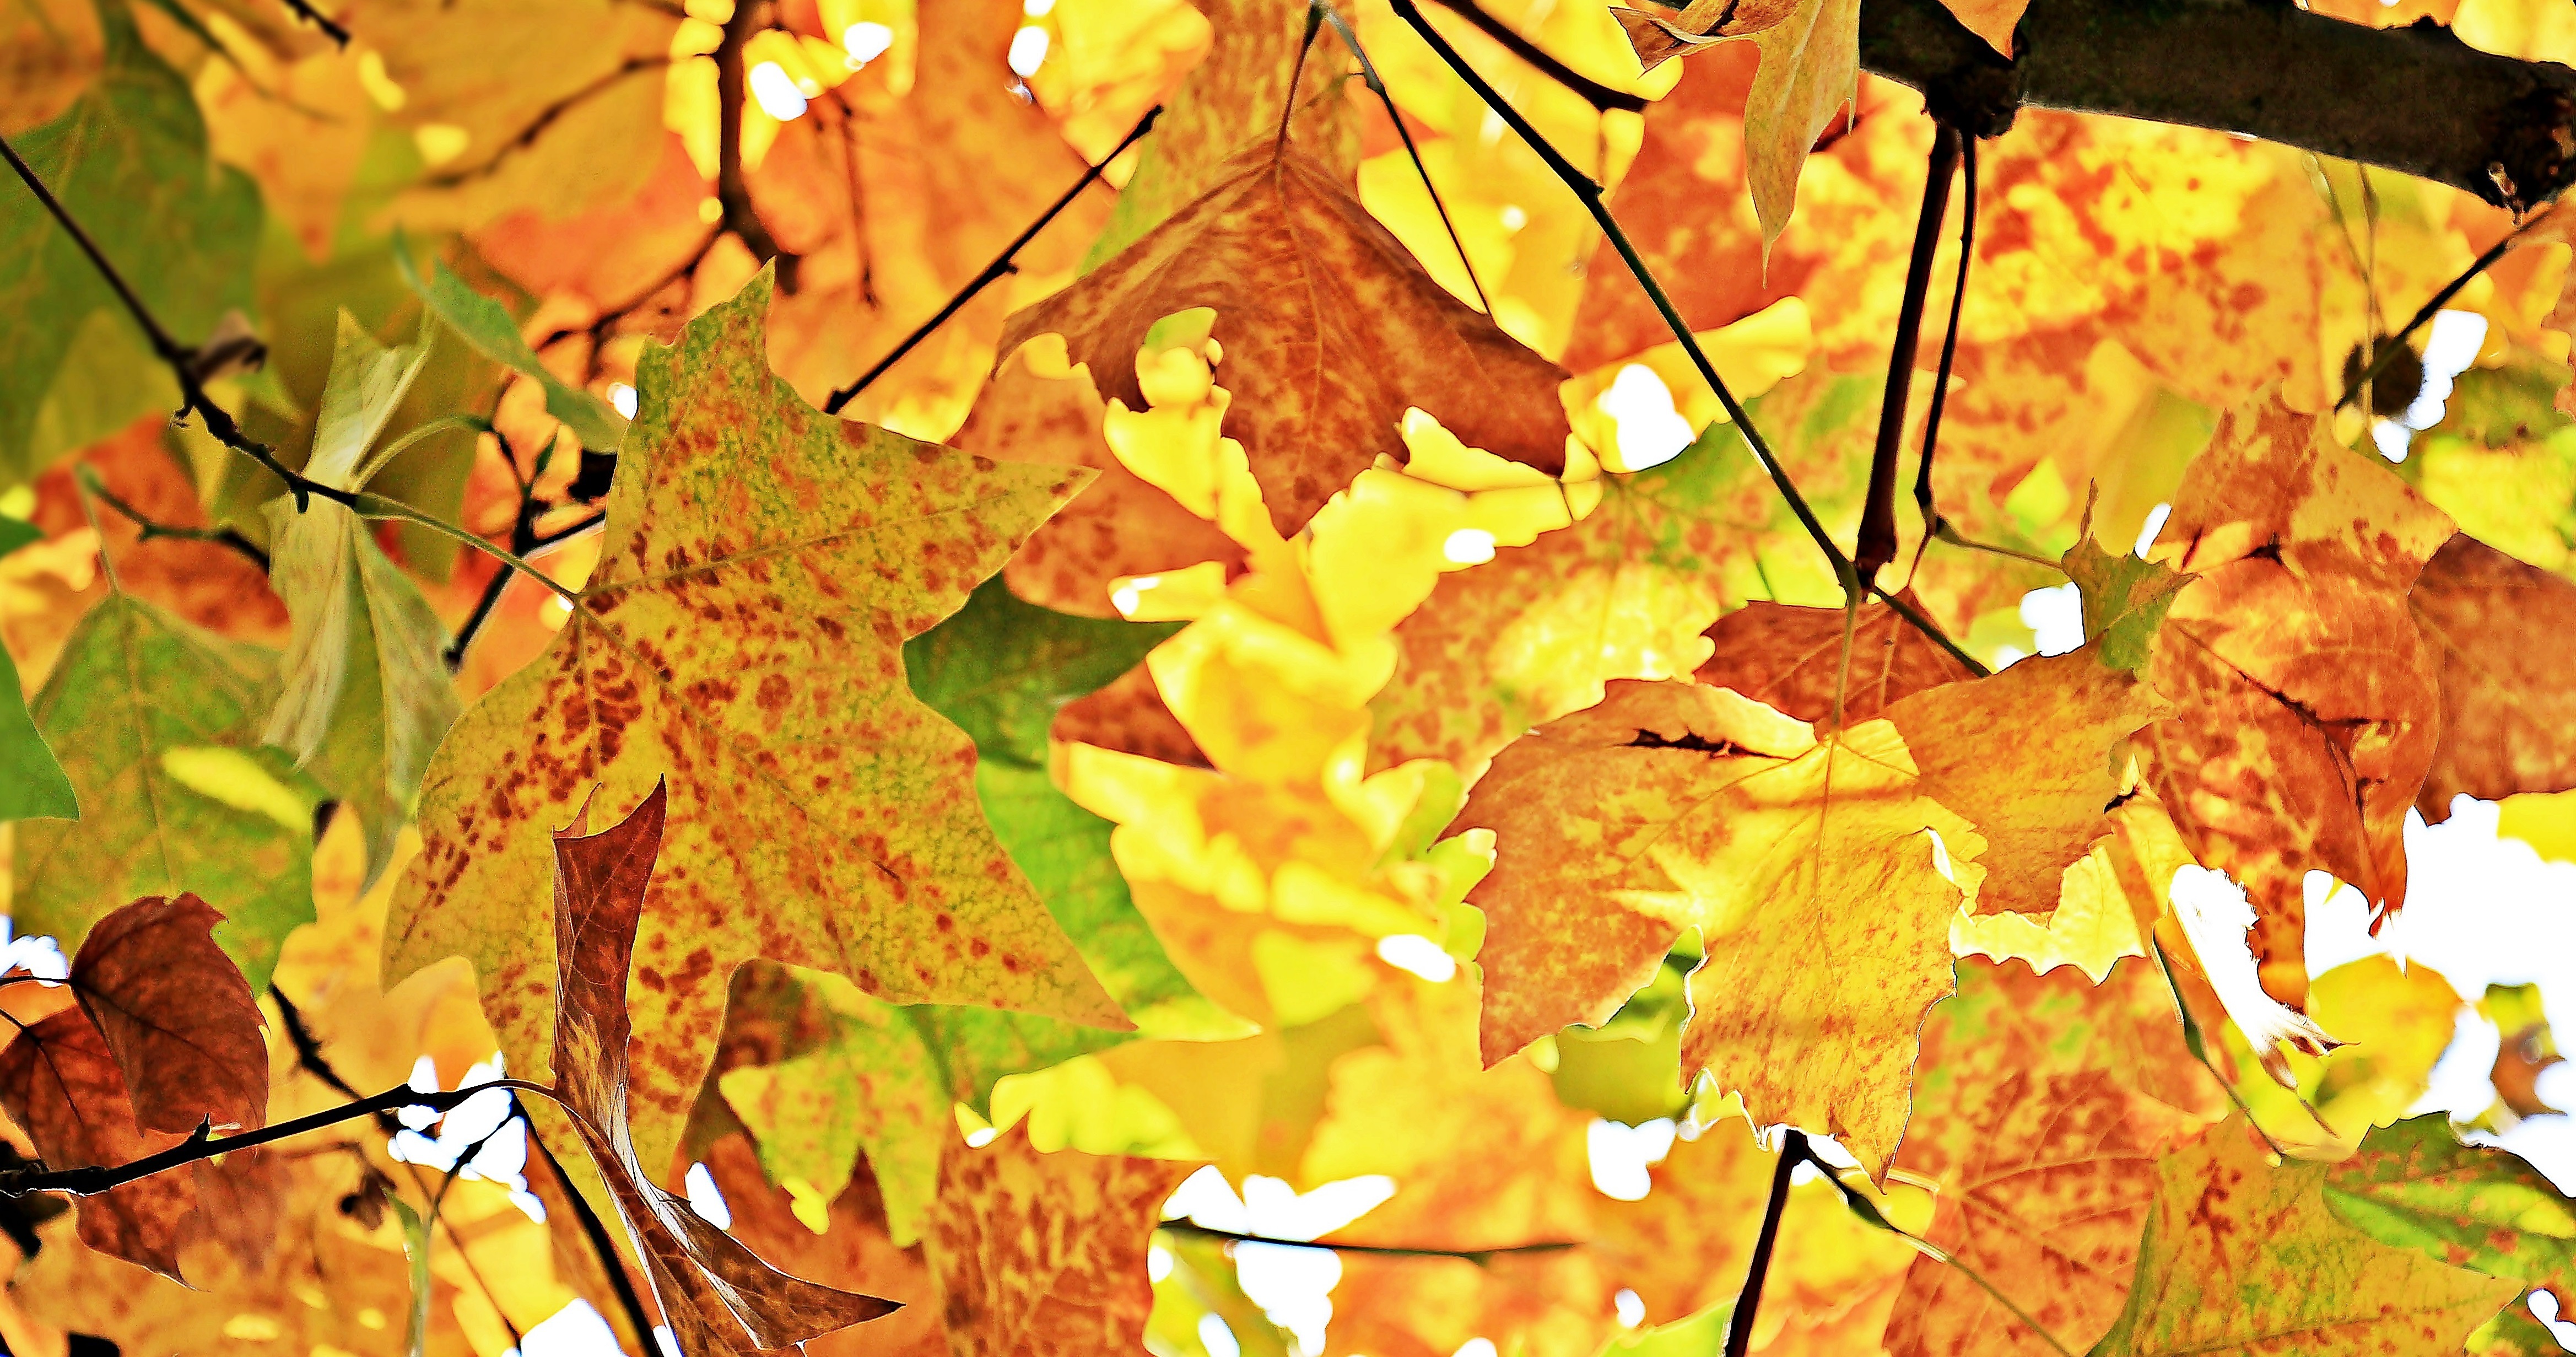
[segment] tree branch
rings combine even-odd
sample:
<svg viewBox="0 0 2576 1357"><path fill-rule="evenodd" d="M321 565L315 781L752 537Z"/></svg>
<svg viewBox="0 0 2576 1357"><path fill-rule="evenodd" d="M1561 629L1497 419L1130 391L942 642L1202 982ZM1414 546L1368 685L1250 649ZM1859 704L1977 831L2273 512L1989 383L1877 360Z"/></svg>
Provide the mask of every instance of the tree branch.
<svg viewBox="0 0 2576 1357"><path fill-rule="evenodd" d="M2556 63L2523 61L2478 51L2428 19L2404 28L2376 29L2306 12L2279 0L2033 0L2017 32L2017 60L2008 61L1958 23L1941 0L1866 0L1860 18L1861 66L1924 92L1937 114L1982 137L2002 132L2018 104L2096 113L2233 132L2435 180L2520 213L2576 181L2576 72Z"/></svg>
<svg viewBox="0 0 2576 1357"><path fill-rule="evenodd" d="M1535 69L1603 111L1618 109L1642 114L1649 102L1641 96L1606 86L1579 73L1477 5L1473 0L1432 0L1436 4L1456 14Z"/></svg>
<svg viewBox="0 0 2576 1357"><path fill-rule="evenodd" d="M306 0L285 0L287 7L299 18L317 27L334 41L337 46L345 50L352 39L352 35L347 28L321 12Z"/></svg>
<svg viewBox="0 0 2576 1357"><path fill-rule="evenodd" d="M208 542L228 548L251 562L265 575L270 569L270 555L235 529L229 528L197 528L166 525L152 519L107 489L91 467L78 467L77 476L83 489L139 528L139 541L162 539Z"/></svg>
<svg viewBox="0 0 2576 1357"><path fill-rule="evenodd" d="M1120 143L1084 174L950 300L854 382L831 393L823 407L825 413L837 416L850 402L993 282L1015 271L1014 257L1106 171L1118 156L1149 132L1164 109L1158 104L1148 110Z"/></svg>
<svg viewBox="0 0 2576 1357"><path fill-rule="evenodd" d="M755 257L764 263L776 261L779 290L792 296L798 289L797 256L784 254L757 214L747 187L741 146L748 86L743 52L751 34L766 25L761 0L737 0L714 54L718 75L719 127L719 164L716 193L725 228L732 231Z"/></svg>
<svg viewBox="0 0 2576 1357"><path fill-rule="evenodd" d="M1759 1304L1795 1169L1811 1156L1805 1134L1793 1127L1784 1130L1781 1152L1768 1193L1765 1211L1749 1263L1746 1280L1732 1310L1724 1352L1725 1357L1747 1357Z"/></svg>
<svg viewBox="0 0 2576 1357"><path fill-rule="evenodd" d="M1338 1243L1287 1238L1224 1230L1182 1219L1161 1221L1156 1228L1175 1234L1235 1243L1246 1243L1359 1255L1391 1257L1461 1259L1481 1265L1495 1256L1561 1252L1581 1247L1572 1241L1546 1241L1485 1249L1451 1249Z"/></svg>

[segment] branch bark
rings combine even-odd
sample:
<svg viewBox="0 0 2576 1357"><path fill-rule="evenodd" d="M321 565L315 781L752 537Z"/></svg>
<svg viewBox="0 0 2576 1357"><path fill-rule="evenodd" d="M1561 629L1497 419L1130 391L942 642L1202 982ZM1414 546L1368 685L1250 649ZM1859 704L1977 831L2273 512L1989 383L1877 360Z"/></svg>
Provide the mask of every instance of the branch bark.
<svg viewBox="0 0 2576 1357"><path fill-rule="evenodd" d="M2478 51L2428 19L2406 28L2374 29L2306 12L2278 0L2033 0L2016 35L2017 59L2008 61L1958 23L1941 0L1867 0L1860 17L1862 67L1925 92L1935 112L1984 137L2003 131L2020 105L2106 114L2238 133L2445 183L2519 213L2549 199L2576 179L2576 71L2552 62L2529 62Z"/></svg>

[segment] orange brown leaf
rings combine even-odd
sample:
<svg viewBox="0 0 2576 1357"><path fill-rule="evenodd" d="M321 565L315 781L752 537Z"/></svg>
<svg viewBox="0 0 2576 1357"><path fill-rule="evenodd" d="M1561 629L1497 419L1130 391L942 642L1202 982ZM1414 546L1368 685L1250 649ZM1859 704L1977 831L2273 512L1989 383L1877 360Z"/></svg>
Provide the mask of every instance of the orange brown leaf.
<svg viewBox="0 0 2576 1357"><path fill-rule="evenodd" d="M110 914L93 927L73 960L69 978L81 1007L95 1025L121 1072L141 1130L190 1133L202 1123L253 1130L265 1124L269 1092L269 1060L259 1012L240 971L213 941L211 931L223 917L192 893L175 898L147 897Z"/></svg>

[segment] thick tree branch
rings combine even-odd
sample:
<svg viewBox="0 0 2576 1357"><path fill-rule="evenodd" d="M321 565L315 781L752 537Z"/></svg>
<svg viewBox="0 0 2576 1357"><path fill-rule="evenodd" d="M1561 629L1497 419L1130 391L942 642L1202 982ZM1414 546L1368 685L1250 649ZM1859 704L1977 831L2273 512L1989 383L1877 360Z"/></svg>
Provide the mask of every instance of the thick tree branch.
<svg viewBox="0 0 2576 1357"><path fill-rule="evenodd" d="M1642 113L1649 102L1639 95L1606 86L1579 73L1494 16L1483 10L1474 0L1433 0L1437 4L1462 18L1517 57L1604 112L1614 109Z"/></svg>
<svg viewBox="0 0 2576 1357"><path fill-rule="evenodd" d="M1983 137L2001 132L2018 104L2127 117L2238 133L2445 183L2519 212L2550 198L2576 178L2576 72L2555 63L2522 61L2475 50L2430 20L2400 29L2375 29L2309 13L2277 0L2033 0L2017 32L2017 60L2009 62L1958 23L1941 0L1866 0L1860 17L1862 67L1925 92L1934 112Z"/></svg>

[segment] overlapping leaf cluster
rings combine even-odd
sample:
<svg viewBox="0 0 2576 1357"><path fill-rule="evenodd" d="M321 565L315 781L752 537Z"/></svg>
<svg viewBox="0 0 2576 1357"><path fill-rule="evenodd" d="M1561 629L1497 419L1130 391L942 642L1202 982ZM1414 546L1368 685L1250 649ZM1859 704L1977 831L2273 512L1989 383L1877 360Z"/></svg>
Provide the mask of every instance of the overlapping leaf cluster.
<svg viewBox="0 0 2576 1357"><path fill-rule="evenodd" d="M2463 996L2431 968L2374 956L2309 975L2308 914L2329 876L2382 921L2409 909L2410 838L2479 797L2546 849L2576 780L2576 521L2562 209L2522 224L2459 191L2199 129L2029 109L1978 149L1974 244L1913 248L1934 126L1920 94L1864 75L1854 0L1611 6L1060 0L259 4L36 0L0 23L0 132L61 208L0 185L0 794L12 934L49 936L0 981L7 1345L101 1335L130 1353L504 1354L595 1313L627 1352L1432 1354L1775 1353L2544 1352L2576 1242L2576 1201L2486 1136L2543 1116L2556 1050L2535 988ZM2343 394L2406 313L2486 253L2452 310L2486 326L2438 418ZM1927 329L1897 438L1931 498L1873 597L1842 560L1870 495L1891 333ZM2492 1109L2411 1116L2458 1029L2497 1028ZM2474 0L2432 14L2503 56L2576 56L2536 8ZM1956 2L1964 31L2009 58L2022 5ZM1597 193L1642 268L1595 228ZM1953 357L1934 338L1963 277Z"/></svg>

